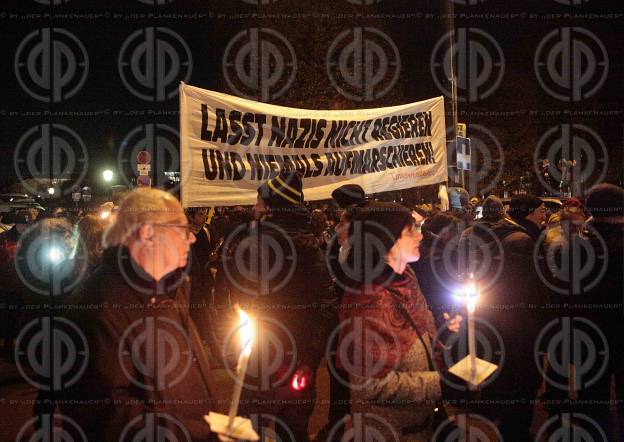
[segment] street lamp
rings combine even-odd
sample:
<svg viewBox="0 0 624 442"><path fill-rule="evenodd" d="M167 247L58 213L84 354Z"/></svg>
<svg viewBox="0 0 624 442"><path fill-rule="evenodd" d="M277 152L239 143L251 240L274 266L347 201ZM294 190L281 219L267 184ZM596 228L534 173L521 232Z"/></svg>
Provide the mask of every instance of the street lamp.
<svg viewBox="0 0 624 442"><path fill-rule="evenodd" d="M107 169L103 171L102 174L104 181L109 182L111 182L113 179L113 175L114 177L113 171L109 169Z"/></svg>
<svg viewBox="0 0 624 442"><path fill-rule="evenodd" d="M54 195L55 191L55 188L53 187L49 187L47 190L48 194L50 195Z"/></svg>

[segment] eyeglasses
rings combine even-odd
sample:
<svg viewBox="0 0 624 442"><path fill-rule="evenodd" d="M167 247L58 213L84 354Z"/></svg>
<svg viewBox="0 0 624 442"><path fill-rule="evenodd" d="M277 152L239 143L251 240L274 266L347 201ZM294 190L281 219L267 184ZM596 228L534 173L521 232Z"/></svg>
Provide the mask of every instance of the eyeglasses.
<svg viewBox="0 0 624 442"><path fill-rule="evenodd" d="M159 223L154 225L161 226L170 227L182 229L184 230L185 238L185 239L189 239L194 234L191 230L191 226L188 224L166 223Z"/></svg>

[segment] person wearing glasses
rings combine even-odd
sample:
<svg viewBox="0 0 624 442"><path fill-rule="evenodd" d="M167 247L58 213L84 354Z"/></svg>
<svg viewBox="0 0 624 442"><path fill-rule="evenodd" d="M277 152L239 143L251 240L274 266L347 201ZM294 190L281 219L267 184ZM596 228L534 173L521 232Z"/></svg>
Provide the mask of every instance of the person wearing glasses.
<svg viewBox="0 0 624 442"><path fill-rule="evenodd" d="M78 367L60 394L60 412L80 427L89 441L107 441L130 440L152 434L168 434L170 438L180 440L213 440L203 415L215 409L208 359L188 310L189 290L189 250L195 239L180 203L171 194L155 189L138 189L127 196L121 203L115 220L103 234L104 261L86 281L77 288L66 305L67 318L73 322L88 344L85 366L81 371L80 358L75 358Z"/></svg>

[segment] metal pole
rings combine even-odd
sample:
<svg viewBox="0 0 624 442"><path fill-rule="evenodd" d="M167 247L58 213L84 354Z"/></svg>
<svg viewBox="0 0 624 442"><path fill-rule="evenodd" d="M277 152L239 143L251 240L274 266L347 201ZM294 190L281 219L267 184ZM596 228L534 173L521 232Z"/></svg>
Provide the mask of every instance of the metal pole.
<svg viewBox="0 0 624 442"><path fill-rule="evenodd" d="M449 1L449 23L450 47L451 91L451 107L453 122L452 132L454 141L456 141L457 135L457 126L458 122L457 109L457 85L456 78L455 55L455 22L454 1ZM460 177L461 186L465 188L465 173L463 169L461 170L458 169Z"/></svg>

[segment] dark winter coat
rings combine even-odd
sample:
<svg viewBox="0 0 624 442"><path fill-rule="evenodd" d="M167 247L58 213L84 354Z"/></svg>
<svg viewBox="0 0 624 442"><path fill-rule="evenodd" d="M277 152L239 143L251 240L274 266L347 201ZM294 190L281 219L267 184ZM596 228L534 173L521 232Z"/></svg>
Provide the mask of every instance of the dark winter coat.
<svg viewBox="0 0 624 442"><path fill-rule="evenodd" d="M337 316L331 278L325 260L325 256L309 226L310 214L304 207L294 207L273 213L270 219L252 225L249 231L240 230L243 235L232 249L229 261L224 267L230 289L232 303L238 303L257 317L269 319L260 323L268 327L269 323L286 330L292 335L296 349L285 348L285 351L295 350L298 362L313 368L319 364L324 354L327 338L337 323Z"/></svg>
<svg viewBox="0 0 624 442"><path fill-rule="evenodd" d="M88 361L85 371L78 375L75 383L69 383L59 396L61 413L75 421L84 431L89 441L107 441L130 440L143 431L145 437L158 431L170 431L172 437L182 440L190 439L199 441L212 440L210 430L202 417L211 410L215 410L208 361L194 324L189 318L188 305L189 279L182 271L173 272L157 283L132 260L127 250L114 248L105 251L103 264L79 287L66 305L67 318L74 322L88 344Z"/></svg>

